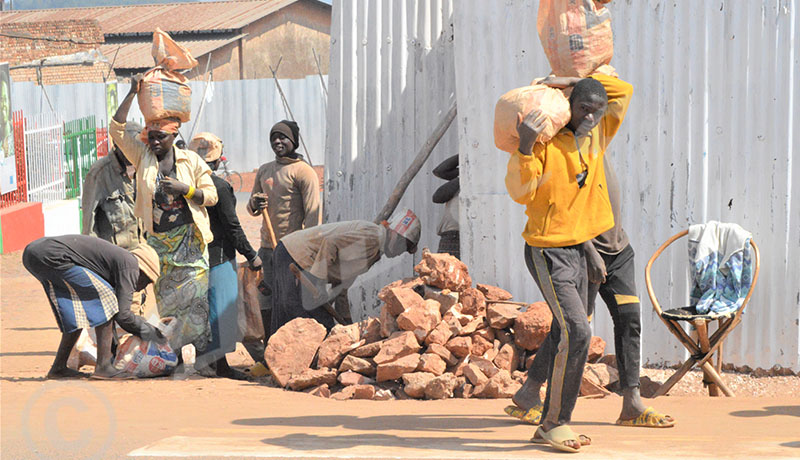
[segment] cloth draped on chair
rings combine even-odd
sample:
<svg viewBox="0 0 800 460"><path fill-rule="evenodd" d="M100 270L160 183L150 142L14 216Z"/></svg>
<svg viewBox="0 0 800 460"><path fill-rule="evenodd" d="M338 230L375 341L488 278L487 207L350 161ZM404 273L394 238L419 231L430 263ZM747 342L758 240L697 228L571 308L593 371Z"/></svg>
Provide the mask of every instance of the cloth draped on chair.
<svg viewBox="0 0 800 460"><path fill-rule="evenodd" d="M711 221L705 224L690 225L688 235L688 253L691 266L690 270L691 282L690 301L699 314L724 315L737 310L741 307L752 282L753 270L751 239L753 235L736 224Z"/></svg>

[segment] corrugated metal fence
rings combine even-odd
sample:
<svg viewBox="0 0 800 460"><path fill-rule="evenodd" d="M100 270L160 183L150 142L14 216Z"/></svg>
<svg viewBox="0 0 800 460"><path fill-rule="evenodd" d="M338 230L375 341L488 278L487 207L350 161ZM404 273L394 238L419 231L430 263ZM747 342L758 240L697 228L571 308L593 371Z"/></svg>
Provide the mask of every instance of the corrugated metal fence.
<svg viewBox="0 0 800 460"><path fill-rule="evenodd" d="M195 133L206 131L215 133L224 141L226 153L231 168L240 171L249 171L274 158L269 143L269 130L275 122L288 118L274 81L270 79L255 80L237 80L214 82L209 88L201 117L195 128ZM14 110L23 110L26 115L50 111L49 100L55 111L66 121L93 115L98 121L98 126L107 121L105 86L100 83L88 83L47 86L43 89L32 82L13 82L12 87L12 106ZM318 75L297 80L280 80L281 86L299 126L314 165L322 165L326 125L326 101ZM189 82L193 92L192 105L192 114L196 118L205 87L205 82ZM139 121L143 118L135 102L129 114L130 119ZM188 137L194 124L194 119L181 126L181 133ZM119 100L123 99L129 88L127 84L119 84Z"/></svg>
<svg viewBox="0 0 800 460"><path fill-rule="evenodd" d="M447 111L455 97L455 79L453 63L453 1L414 2L410 1L361 1L335 2L333 10L331 62L329 74L328 135L325 159L325 220L329 222L358 219L373 220L385 203L397 181L411 163L418 150ZM428 162L414 180L400 203L400 207L409 207L418 214L425 229L435 228L444 206L432 204L431 198L434 189L445 182L433 177L430 172L434 165L458 151L458 141L455 122L434 151ZM405 255L394 259L383 260L357 280L350 292L354 318L377 314L377 291L388 282L413 273L413 265L420 257ZM436 248L438 239L434 233L425 231L419 246Z"/></svg>
<svg viewBox="0 0 800 460"><path fill-rule="evenodd" d="M800 175L800 163L792 158L799 145L795 132L800 132L798 2L794 0L679 2L618 0L611 3L616 53L611 63L637 90L627 118L608 153L623 186L623 224L635 248L643 322L643 362L678 362L685 352L654 315L643 287L643 266L664 239L693 223L715 220L737 222L752 232L763 253L761 280L742 325L726 342L725 361L767 368L776 364L800 370L800 219L800 200L793 184ZM426 1L336 2L334 14L329 116L331 128L326 149L328 219L372 218L446 105L455 84L458 94L458 119L403 201L420 209L424 219L424 245L433 246L440 211L426 200L439 184L427 174L445 155L458 150L461 157L461 207L462 255L476 281L494 283L514 292L517 298L532 301L541 298L522 261L523 209L508 198L503 182L508 155L495 149L492 134L494 104L501 94L550 72L536 32L537 0L509 0L502 3L466 0L455 2ZM673 305L687 301L685 243L663 258L654 273L657 294ZM594 326L597 334L612 342L611 319L601 306ZM459 138L456 145L452 138L455 127ZM401 272L409 275L409 262Z"/></svg>

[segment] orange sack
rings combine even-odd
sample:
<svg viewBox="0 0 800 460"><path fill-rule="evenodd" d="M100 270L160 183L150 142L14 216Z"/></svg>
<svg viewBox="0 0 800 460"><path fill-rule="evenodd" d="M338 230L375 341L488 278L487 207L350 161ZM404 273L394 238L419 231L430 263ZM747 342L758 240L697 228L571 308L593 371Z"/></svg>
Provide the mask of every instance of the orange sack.
<svg viewBox="0 0 800 460"><path fill-rule="evenodd" d="M511 90L502 96L498 101L495 108L494 131L495 146L499 149L511 153L515 152L519 146L519 138L517 130L518 113L525 115L534 109L539 109L546 119L545 127L536 142L547 142L561 130L569 121L571 117L569 102L561 90L544 85L536 84Z"/></svg>
<svg viewBox="0 0 800 460"><path fill-rule="evenodd" d="M175 71L194 68L198 62L193 58L187 49L172 40L168 34L157 28L154 34L152 52L156 67L145 73L141 81L138 96L138 102L142 113L146 121L170 117L178 118L182 122L190 121L191 114L191 91L186 77Z"/></svg>
<svg viewBox="0 0 800 460"><path fill-rule="evenodd" d="M543 48L554 73L558 76L586 77L595 71L599 66L609 63L613 55L613 36L611 26L611 15L609 10L602 5L609 1L597 0L540 0L537 21L537 28Z"/></svg>

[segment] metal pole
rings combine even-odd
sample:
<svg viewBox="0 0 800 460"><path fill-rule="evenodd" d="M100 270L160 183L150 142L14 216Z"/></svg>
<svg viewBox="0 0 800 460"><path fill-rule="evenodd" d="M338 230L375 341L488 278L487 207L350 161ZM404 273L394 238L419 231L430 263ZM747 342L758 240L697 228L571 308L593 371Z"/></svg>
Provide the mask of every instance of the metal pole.
<svg viewBox="0 0 800 460"><path fill-rule="evenodd" d="M271 71L278 90L284 104L287 110L292 121L296 121L291 109L280 84L277 78L277 69L279 66L282 59L282 55L279 60L278 64L274 70L270 65L269 67ZM303 150L307 153L306 158L309 164L309 165L313 166L313 163L311 159L310 154L305 144L303 136L300 136L300 143L302 144Z"/></svg>
<svg viewBox="0 0 800 460"><path fill-rule="evenodd" d="M194 133L198 122L201 116L205 103L206 94L211 81L209 73L209 69L212 56L212 52L209 52L207 62L205 74L206 74L206 83L198 111L191 129L190 135L188 140L190 143Z"/></svg>

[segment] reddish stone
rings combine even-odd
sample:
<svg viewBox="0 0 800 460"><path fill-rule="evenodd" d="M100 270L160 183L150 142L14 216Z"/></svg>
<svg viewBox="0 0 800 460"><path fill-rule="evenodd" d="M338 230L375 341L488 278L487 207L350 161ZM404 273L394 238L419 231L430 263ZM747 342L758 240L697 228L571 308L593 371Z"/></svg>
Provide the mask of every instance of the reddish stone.
<svg viewBox="0 0 800 460"><path fill-rule="evenodd" d="M317 362L319 367L337 368L345 354L353 350L353 345L359 342L360 334L358 325L355 324L348 326L335 325L328 337L322 343L319 348Z"/></svg>
<svg viewBox="0 0 800 460"><path fill-rule="evenodd" d="M398 330L395 316L390 313L389 308L386 303L381 307L379 319L380 323L380 332L382 337L388 337Z"/></svg>
<svg viewBox="0 0 800 460"><path fill-rule="evenodd" d="M532 354L526 358L525 363L525 367L526 371L528 368L529 370L532 365L536 355L534 354Z"/></svg>
<svg viewBox="0 0 800 460"><path fill-rule="evenodd" d="M352 371L347 371L340 374L339 375L337 380L341 385L346 386L368 384L374 383L374 380Z"/></svg>
<svg viewBox="0 0 800 460"><path fill-rule="evenodd" d="M588 357L587 362L592 363L597 362L603 355L605 349L606 343L602 338L597 336L593 336L590 343Z"/></svg>
<svg viewBox="0 0 800 460"><path fill-rule="evenodd" d="M482 336L476 333L471 336L472 340L472 345L470 353L473 355L482 356L493 348L493 343L488 340Z"/></svg>
<svg viewBox="0 0 800 460"><path fill-rule="evenodd" d="M491 378L499 372L499 369L489 360L479 356L472 355L470 358L470 363L476 365L487 377Z"/></svg>
<svg viewBox="0 0 800 460"><path fill-rule="evenodd" d="M370 318L365 320L358 323L360 332L360 339L364 340L366 344L372 343L381 340L381 324L379 318Z"/></svg>
<svg viewBox="0 0 800 460"><path fill-rule="evenodd" d="M519 308L517 305L501 303L490 303L487 308L487 318L491 327L498 329L503 329L512 326L516 318L519 314Z"/></svg>
<svg viewBox="0 0 800 460"><path fill-rule="evenodd" d="M404 387L403 389L405 394L413 398L423 398L425 394L425 388L430 380L431 380L437 376L427 372L410 372L412 373L407 373L402 376Z"/></svg>
<svg viewBox="0 0 800 460"><path fill-rule="evenodd" d="M439 309L439 304L434 300L424 300L421 304L417 304L410 307L397 317L397 322L398 326L401 330L412 331L419 341L423 341L428 335L441 321L441 315Z"/></svg>
<svg viewBox="0 0 800 460"><path fill-rule="evenodd" d="M515 320L513 328L514 330L515 342L519 347L533 352L539 348L549 332L552 321L552 315L550 310L545 302L537 302L528 306L527 310L519 315Z"/></svg>
<svg viewBox="0 0 800 460"><path fill-rule="evenodd" d="M404 312L412 308L422 305L424 300L419 294L412 289L406 288L392 288L388 290L385 301L390 313L396 317L400 315Z"/></svg>
<svg viewBox="0 0 800 460"><path fill-rule="evenodd" d="M424 372L429 372L437 376L441 375L445 372L447 365L445 361L438 355L434 353L426 353L421 355L420 362L418 370Z"/></svg>
<svg viewBox="0 0 800 460"><path fill-rule="evenodd" d="M495 286L484 284L476 284L476 288L482 292L487 300L494 301L500 301L509 300L513 298L512 294L505 290L501 288Z"/></svg>
<svg viewBox="0 0 800 460"><path fill-rule="evenodd" d="M442 375L431 379L426 386L425 391L425 397L428 399L442 399L451 398L456 385L456 377L451 373L446 373Z"/></svg>
<svg viewBox="0 0 800 460"><path fill-rule="evenodd" d="M427 336L424 341L426 345L437 344L444 345L452 336L452 332L449 324L445 321L441 321Z"/></svg>
<svg viewBox="0 0 800 460"><path fill-rule="evenodd" d="M616 369L618 368L617 366L616 355L614 354L608 354L610 355L605 355L601 357L598 361L598 363L607 364L607 365Z"/></svg>
<svg viewBox="0 0 800 460"><path fill-rule="evenodd" d="M352 399L371 400L375 398L376 394L376 389L373 385L365 384L359 384L351 386L354 390Z"/></svg>
<svg viewBox="0 0 800 460"><path fill-rule="evenodd" d="M384 341L383 340L375 342L368 343L355 349L350 352L350 355L356 357L361 358L365 358L372 357L378 354L382 345Z"/></svg>
<svg viewBox="0 0 800 460"><path fill-rule="evenodd" d="M264 356L267 364L276 382L280 387L285 387L293 376L300 374L310 367L315 355L327 332L324 326L309 318L296 318L282 326L275 334L270 337Z"/></svg>
<svg viewBox="0 0 800 460"><path fill-rule="evenodd" d="M461 359L457 362L455 366L453 366L451 371L455 376L459 377L464 375L464 369L470 364L470 360L471 356L468 356Z"/></svg>
<svg viewBox="0 0 800 460"><path fill-rule="evenodd" d="M481 355L490 361L494 361L497 356L502 345L499 340L494 340L493 343L492 349L491 349L483 354Z"/></svg>
<svg viewBox="0 0 800 460"><path fill-rule="evenodd" d="M485 384L489 380L483 372L474 364L467 364L463 369L464 376L467 378L472 385L477 386Z"/></svg>
<svg viewBox="0 0 800 460"><path fill-rule="evenodd" d="M427 251L423 251L422 260L414 269L421 277L426 284L437 287L441 289L448 289L455 292L460 292L471 286L472 281L469 275L467 266L462 262L456 258L448 254L438 254Z"/></svg>
<svg viewBox="0 0 800 460"><path fill-rule="evenodd" d="M521 386L521 384L514 380L509 372L505 370L501 370L494 376L486 383L478 394L476 386L476 396L484 398L510 398L518 391Z"/></svg>
<svg viewBox="0 0 800 460"><path fill-rule="evenodd" d="M418 351L421 347L413 332L406 331L399 332L382 342L381 348L377 355L373 359L375 363L380 364L393 361L403 356L409 355Z"/></svg>
<svg viewBox="0 0 800 460"><path fill-rule="evenodd" d="M459 300L462 305L462 313L464 314L476 316L486 316L486 298L482 292L474 288L469 288L460 293Z"/></svg>
<svg viewBox="0 0 800 460"><path fill-rule="evenodd" d="M471 335L478 330L485 328L487 324L484 316L478 316L474 318L461 328L460 335Z"/></svg>
<svg viewBox="0 0 800 460"><path fill-rule="evenodd" d="M363 375L371 376L375 375L376 370L376 366L368 360L350 355L348 355L343 360L339 368L339 372L353 371Z"/></svg>
<svg viewBox="0 0 800 460"><path fill-rule="evenodd" d="M468 336L464 337L455 337L449 340L444 346L459 358L463 358L470 355L472 346L472 341L471 337Z"/></svg>
<svg viewBox="0 0 800 460"><path fill-rule="evenodd" d="M381 382L401 378L404 374L413 372L418 368L420 360L420 355L416 353L404 356L403 356L394 361L381 364L377 366L376 381Z"/></svg>
<svg viewBox="0 0 800 460"><path fill-rule="evenodd" d="M437 344L435 343L428 346L427 353L433 353L438 355L445 361L448 366L455 366L458 362L458 358L449 350L443 345Z"/></svg>
<svg viewBox="0 0 800 460"><path fill-rule="evenodd" d="M424 284L424 281L420 278L404 278L400 280L395 281L383 287L378 293L378 297L381 301L386 302L389 295L389 290L393 288L406 288L413 289Z"/></svg>
<svg viewBox="0 0 800 460"><path fill-rule="evenodd" d="M323 384L304 391L312 395L325 398L329 398L331 396L331 392L329 388L328 384Z"/></svg>
<svg viewBox="0 0 800 460"><path fill-rule="evenodd" d="M440 312L443 316L448 310L459 302L459 294L446 289L442 290L437 288L425 285L423 288L424 290L424 298L435 300L440 303Z"/></svg>
<svg viewBox="0 0 800 460"><path fill-rule="evenodd" d="M288 383L288 387L295 391L299 391L311 387L319 386L324 384L329 386L336 385L336 370L328 368L323 368L321 369L307 369L300 374L292 377Z"/></svg>
<svg viewBox="0 0 800 460"><path fill-rule="evenodd" d="M493 360L493 363L501 370L513 371L517 369L519 365L519 352L512 344L504 344L501 348L497 355Z"/></svg>
<svg viewBox="0 0 800 460"><path fill-rule="evenodd" d="M511 333L505 330L496 330L495 335L497 340L498 339L501 343L501 344L512 343L514 342L514 335Z"/></svg>

